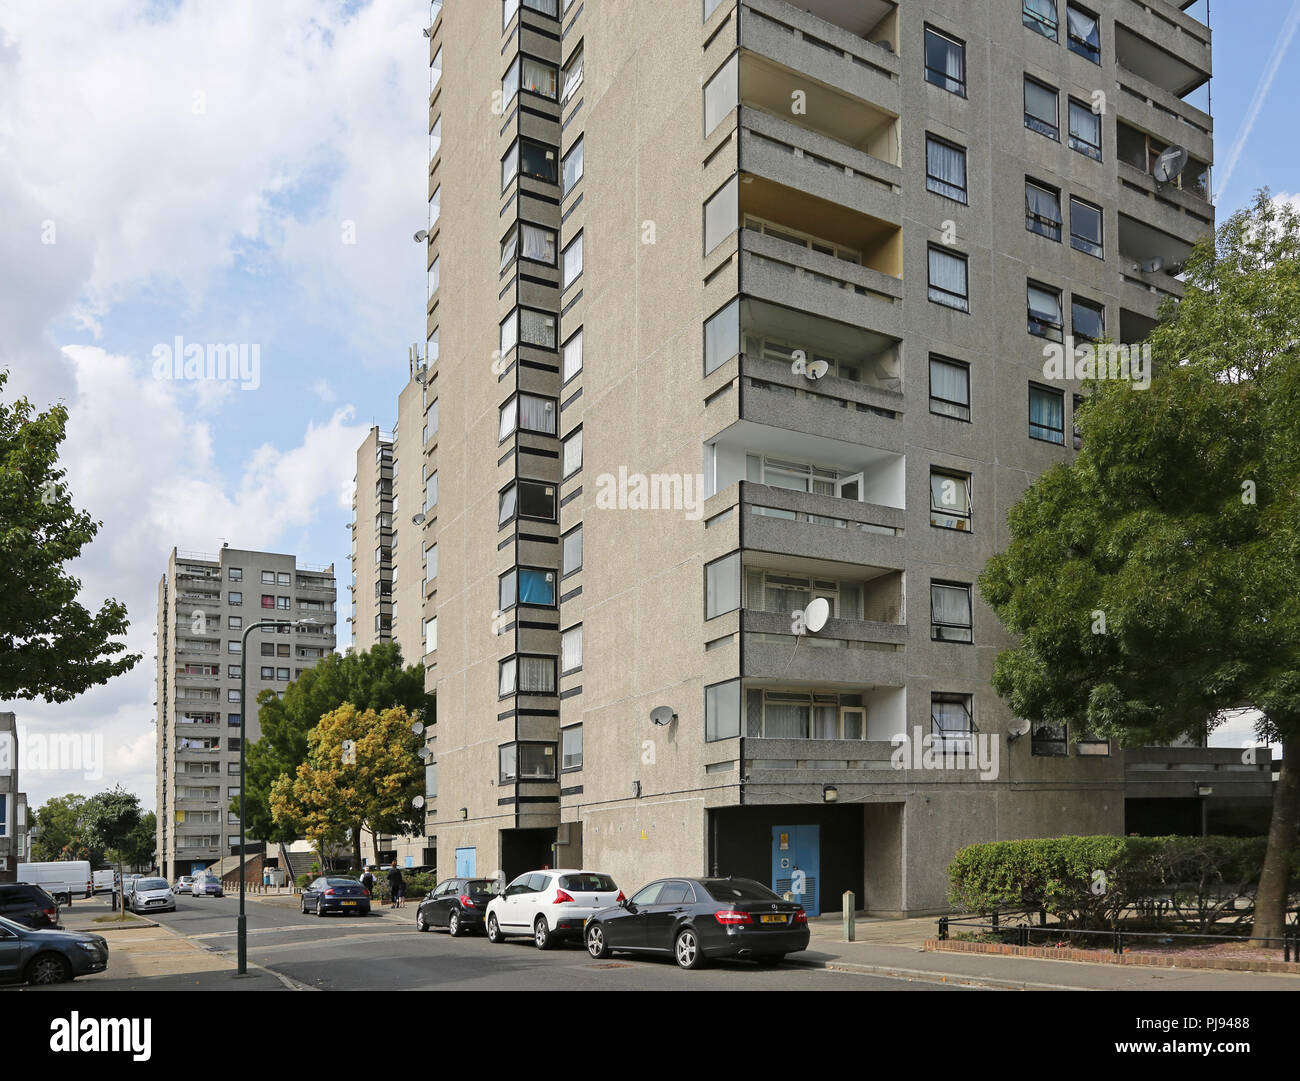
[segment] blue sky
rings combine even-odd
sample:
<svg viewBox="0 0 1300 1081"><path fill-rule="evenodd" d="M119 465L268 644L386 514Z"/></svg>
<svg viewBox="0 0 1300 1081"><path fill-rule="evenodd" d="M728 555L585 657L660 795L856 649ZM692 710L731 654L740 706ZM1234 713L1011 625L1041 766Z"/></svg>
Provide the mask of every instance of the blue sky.
<svg viewBox="0 0 1300 1081"><path fill-rule="evenodd" d="M75 731L103 737L105 780L55 773L31 774L23 781L34 801L119 780L153 805L153 595L171 545L212 552L221 544L295 552L302 561L337 565L341 644L346 642L349 498L357 445L372 422L390 429L411 343L424 340L424 250L411 237L426 221L427 1L230 0L218 5L185 0L34 0L0 6L0 203L7 227L0 232L0 366L12 370L9 392L67 402L73 416L64 458L77 502L106 524L79 567L88 603L112 595L126 601L134 623L128 644L146 656L135 672L64 706L10 703L33 732ZM1295 118L1300 0L1214 1L1217 188L1221 217L1240 207L1261 185L1294 197L1300 188ZM180 335L189 343L243 343L260 349L260 385L255 389L158 381L151 376L152 350ZM1229 152L1249 127L1226 188L1222 181Z"/></svg>

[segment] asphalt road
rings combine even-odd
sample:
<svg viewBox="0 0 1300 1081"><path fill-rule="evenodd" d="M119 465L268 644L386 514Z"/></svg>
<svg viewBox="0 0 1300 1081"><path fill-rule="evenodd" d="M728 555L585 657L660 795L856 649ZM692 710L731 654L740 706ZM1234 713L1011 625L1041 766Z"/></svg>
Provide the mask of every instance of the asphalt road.
<svg viewBox="0 0 1300 1081"><path fill-rule="evenodd" d="M750 962L719 961L699 972L682 972L670 958L646 959L618 956L602 961L592 960L577 943L539 952L527 938L494 945L479 935L453 939L443 932L417 933L411 920L378 910L367 917L303 915L295 908L250 901L248 905L248 960L301 984L323 990L748 990L901 991L912 990L960 990L964 988L788 966L764 970ZM232 955L236 949L236 897L194 899L181 896L176 913L150 914L154 919L208 949Z"/></svg>

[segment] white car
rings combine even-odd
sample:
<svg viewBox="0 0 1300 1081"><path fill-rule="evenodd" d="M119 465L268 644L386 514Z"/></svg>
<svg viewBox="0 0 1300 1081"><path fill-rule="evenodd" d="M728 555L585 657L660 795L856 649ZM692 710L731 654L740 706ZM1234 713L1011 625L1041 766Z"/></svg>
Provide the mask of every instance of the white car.
<svg viewBox="0 0 1300 1081"><path fill-rule="evenodd" d="M150 911L176 911L175 897L168 883L163 878L143 877L136 881L127 898L127 903L130 910L138 914Z"/></svg>
<svg viewBox="0 0 1300 1081"><path fill-rule="evenodd" d="M513 935L530 935L538 949L548 949L557 939L581 936L586 919L597 911L617 905L624 896L608 874L572 869L557 869L528 872L511 881L502 893L489 901L486 912L486 933L491 942L498 943Z"/></svg>
<svg viewBox="0 0 1300 1081"><path fill-rule="evenodd" d="M173 888L173 892L178 895L183 894L192 894L195 876L181 876L177 881Z"/></svg>

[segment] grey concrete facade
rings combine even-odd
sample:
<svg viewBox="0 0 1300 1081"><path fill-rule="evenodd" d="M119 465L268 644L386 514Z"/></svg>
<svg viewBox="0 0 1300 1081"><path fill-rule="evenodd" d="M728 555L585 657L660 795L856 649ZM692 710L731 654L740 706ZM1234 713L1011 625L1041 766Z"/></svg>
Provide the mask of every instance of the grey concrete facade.
<svg viewBox="0 0 1300 1081"><path fill-rule="evenodd" d="M231 799L238 796L240 739L260 736L255 703L259 693L268 689L282 696L287 684L335 649L336 587L334 568L299 564L294 556L223 547L217 555L172 550L158 589L156 692L157 758L157 850L160 874L170 879L238 851L238 818L229 809ZM244 629L264 619L313 620L316 625L289 630L259 629L249 636L247 657L240 650ZM240 702L240 666L246 664L247 703Z"/></svg>
<svg viewBox="0 0 1300 1081"><path fill-rule="evenodd" d="M1022 728L989 686L995 655L1009 642L973 584L988 558L1007 543L1006 514L1035 475L1073 455L1072 411L1082 383L1045 372L1045 345L1085 330L1124 344L1142 340L1164 299L1182 290L1169 270L1211 226L1212 118L1181 100L1210 76L1209 29L1166 0L1098 0L1095 37L1057 0L1055 40L1028 22L1022 1L666 0L506 0L506 4L438 5L431 31L428 365L422 399L441 407L442 440L425 441L425 471L438 470L438 505L419 528L440 547L436 573L422 583L423 616L442 627L424 661L439 703L429 829L442 873L514 873L542 863L607 870L626 888L667 873L739 872L775 882L788 828L808 824L821 831L825 892L845 883L872 912L921 913L944 908L947 861L971 841L1125 830L1126 769L1119 748ZM961 713L970 719L940 747L997 747L996 776L896 758L896 734L931 734ZM931 358L967 374L964 404L937 399ZM1056 127L1027 118L1025 78L1057 96ZM1056 195L1059 224L1030 228L1027 184ZM1170 143L1187 148L1189 167L1170 183L1151 176L1153 160ZM970 618L954 628L936 614L933 585L948 605L968 586ZM830 618L812 635L797 625L813 596L829 598ZM931 144L962 152L962 171L933 173ZM954 255L965 267L964 297L937 289ZM1031 286L1060 305L1056 326L1029 309ZM799 363L819 359L831 366L814 382ZM935 41L961 52L935 69ZM404 607L418 596L410 581L394 591Z"/></svg>

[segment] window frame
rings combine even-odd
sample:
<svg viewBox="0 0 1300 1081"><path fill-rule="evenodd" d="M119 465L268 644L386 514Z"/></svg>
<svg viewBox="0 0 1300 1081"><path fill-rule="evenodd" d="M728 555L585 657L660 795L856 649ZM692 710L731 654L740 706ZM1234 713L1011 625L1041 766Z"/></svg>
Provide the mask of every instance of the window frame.
<svg viewBox="0 0 1300 1081"><path fill-rule="evenodd" d="M931 641L947 644L973 644L974 591L972 583L937 579L931 578L930 583L930 615ZM936 587L940 589L952 589L965 591L969 623L964 624L943 623L937 620L935 615L934 592ZM943 633L945 629L967 632L965 637L946 637Z"/></svg>
<svg viewBox="0 0 1300 1081"><path fill-rule="evenodd" d="M923 73L926 82L963 99L968 99L967 45L965 41L929 23L925 23L922 47ZM945 70L941 72L930 67L928 55L928 45L931 35L957 47L961 62L961 73L959 79L955 80ZM954 89L948 84L952 81L956 81L958 89ZM942 81L931 78L931 72L941 77Z"/></svg>
<svg viewBox="0 0 1300 1081"><path fill-rule="evenodd" d="M930 353L927 358L929 410L931 414L966 423L972 423L970 363L936 353ZM962 369L965 375L967 399L964 404L937 396L934 391L933 366L936 362ZM967 411L964 417L957 414L934 409L935 401L958 408L963 408Z"/></svg>
<svg viewBox="0 0 1300 1081"><path fill-rule="evenodd" d="M1057 388L1049 387L1031 380L1028 385L1027 400L1027 414L1029 438L1039 442L1062 447L1066 446L1065 439L1065 410L1064 391ZM1035 434L1034 429L1039 428L1046 432L1056 432L1056 429L1034 422L1032 407L1035 393L1052 396L1060 401L1061 428L1059 429L1060 439L1054 439Z"/></svg>
<svg viewBox="0 0 1300 1081"><path fill-rule="evenodd" d="M1072 96L1067 96L1067 136L1069 148L1098 162L1103 162L1102 141L1104 137L1101 115L1095 112L1090 105ZM1073 133L1072 117L1076 108L1095 119L1097 132L1097 143L1093 144Z"/></svg>
<svg viewBox="0 0 1300 1081"><path fill-rule="evenodd" d="M1102 62L1102 41L1100 16L1079 4L1069 1L1066 5L1066 46L1069 51L1099 66ZM1069 16L1071 12L1077 12L1093 20L1097 39L1095 50L1085 39L1077 37L1071 29Z"/></svg>
<svg viewBox="0 0 1300 1081"><path fill-rule="evenodd" d="M928 130L925 134L926 150L926 187L928 191L963 205L969 205L969 160L967 148L933 133ZM948 181L930 172L930 143L935 144L960 153L962 166L962 184L960 188ZM959 196L951 192L960 192Z"/></svg>
<svg viewBox="0 0 1300 1081"><path fill-rule="evenodd" d="M1024 126L1028 129L1060 143L1060 89L1030 75L1025 72L1023 101L1024 113ZM1051 92L1054 98L1055 104L1053 123L1049 126L1045 120L1029 111L1028 87L1031 83L1040 88Z"/></svg>
<svg viewBox="0 0 1300 1081"><path fill-rule="evenodd" d="M1105 260L1105 229L1103 208L1071 193L1069 197L1070 219L1070 244L1072 249L1095 258ZM1074 224L1074 213L1076 205L1082 208L1096 213L1098 226L1098 238L1096 242L1084 235L1076 232Z"/></svg>
<svg viewBox="0 0 1300 1081"><path fill-rule="evenodd" d="M931 464L929 471L930 523L931 527L969 534L973 533L973 474L956 469ZM947 507L936 507L934 500L934 479L937 477L960 481L964 484L966 493L966 506L964 512ZM964 524L948 524L935 518L951 519L953 523L966 523Z"/></svg>
<svg viewBox="0 0 1300 1081"><path fill-rule="evenodd" d="M966 314L970 313L969 257L966 253L954 251L942 245L932 243L927 246L927 288L929 301L943 307ZM951 257L961 263L965 272L965 294L953 293L933 283L933 269L930 259L935 254ZM955 304L936 298L936 292L945 297L949 297L962 301L962 304Z"/></svg>
<svg viewBox="0 0 1300 1081"><path fill-rule="evenodd" d="M1025 179L1026 199L1025 215L1026 219L1026 230L1047 240L1058 243L1062 242L1065 224L1062 203L1062 189L1026 175ZM1055 225L1055 235L1044 229L1050 229L1052 223L1031 212L1028 196L1031 187L1054 198L1058 215ZM1039 224L1043 224L1043 228L1034 228Z"/></svg>
<svg viewBox="0 0 1300 1081"><path fill-rule="evenodd" d="M1032 336L1059 343L1063 342L1065 333L1064 298L1064 291L1036 279L1027 279L1026 292L1026 316L1028 333ZM1034 291L1044 294L1051 294L1055 296L1057 309L1060 313L1058 324L1052 324L1035 315L1032 307L1029 302L1029 294ZM1039 325L1048 332L1043 334L1034 329Z"/></svg>
<svg viewBox="0 0 1300 1081"><path fill-rule="evenodd" d="M1059 34L1060 18L1056 0L1048 0L1052 8L1055 21L1049 24L1038 12L1030 10L1029 0L1022 0L1022 25L1032 30L1053 43L1059 43Z"/></svg>

